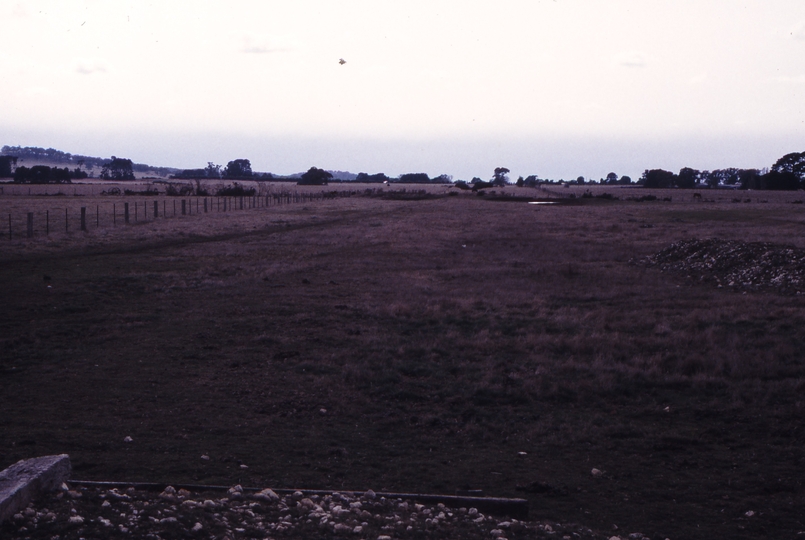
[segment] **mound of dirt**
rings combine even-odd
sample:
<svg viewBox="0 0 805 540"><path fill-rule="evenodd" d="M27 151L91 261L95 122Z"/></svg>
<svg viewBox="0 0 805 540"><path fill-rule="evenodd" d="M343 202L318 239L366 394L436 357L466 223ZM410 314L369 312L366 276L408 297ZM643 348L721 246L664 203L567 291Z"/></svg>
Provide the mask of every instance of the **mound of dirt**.
<svg viewBox="0 0 805 540"><path fill-rule="evenodd" d="M790 246L767 243L751 243L713 238L704 240L696 239L684 240L673 244L654 255L645 258L641 262L650 267L658 267L662 271L672 272L685 275L688 279L715 284L719 287L729 287L738 290L774 290L786 294L800 294L805 287L805 250Z"/></svg>

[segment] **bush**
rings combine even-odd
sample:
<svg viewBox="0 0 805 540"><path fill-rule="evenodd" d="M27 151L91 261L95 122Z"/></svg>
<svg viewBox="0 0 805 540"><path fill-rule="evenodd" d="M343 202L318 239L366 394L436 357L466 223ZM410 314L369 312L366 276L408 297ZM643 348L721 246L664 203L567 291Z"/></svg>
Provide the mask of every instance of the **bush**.
<svg viewBox="0 0 805 540"><path fill-rule="evenodd" d="M256 188L245 188L241 185L236 182L235 181L234 185L230 185L218 187L216 191L215 195L221 197L254 196L256 192Z"/></svg>

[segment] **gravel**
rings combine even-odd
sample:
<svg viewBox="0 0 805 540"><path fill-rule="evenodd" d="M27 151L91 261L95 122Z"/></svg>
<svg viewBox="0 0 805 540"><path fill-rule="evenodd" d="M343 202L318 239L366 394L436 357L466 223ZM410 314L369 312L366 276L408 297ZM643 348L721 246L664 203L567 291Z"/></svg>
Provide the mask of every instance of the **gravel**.
<svg viewBox="0 0 805 540"><path fill-rule="evenodd" d="M691 281L711 283L717 287L730 289L743 292L747 291L770 290L785 294L801 294L805 287L805 250L791 246L757 242L753 243L713 238L704 240L696 239L689 239L672 244L658 253L635 262L651 267L658 267L661 271L681 274Z"/></svg>
<svg viewBox="0 0 805 540"><path fill-rule="evenodd" d="M168 487L161 493L130 488L70 487L65 484L60 491L37 500L0 527L0 538L61 540L89 538L142 538L151 540L189 538L207 539L276 538L322 539L337 538L384 540L423 538L506 539L546 538L569 540L611 538L579 525L540 521L523 521L482 514L475 508L450 509L442 504L424 505L411 500L393 499L377 496L370 490L363 494L308 495L300 491L282 497L268 489L256 493L246 492L239 486L232 486L222 498L223 492L194 492ZM633 533L634 538L643 539L643 534Z"/></svg>

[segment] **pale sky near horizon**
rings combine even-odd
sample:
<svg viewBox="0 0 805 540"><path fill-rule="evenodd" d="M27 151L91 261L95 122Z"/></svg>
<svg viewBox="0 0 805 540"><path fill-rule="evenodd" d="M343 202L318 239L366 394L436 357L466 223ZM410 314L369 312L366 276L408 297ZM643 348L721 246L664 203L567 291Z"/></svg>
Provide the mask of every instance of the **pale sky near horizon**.
<svg viewBox="0 0 805 540"><path fill-rule="evenodd" d="M610 171L636 179L645 168L769 167L782 154L805 151L805 2L799 0L736 1L710 0L353 1L204 1L0 0L0 144L51 147L77 154L126 157L153 165L196 168L248 157L255 170L287 174L315 167L362 172L452 174L455 178L490 177L495 166L508 166L513 176L535 174L543 178L603 177Z"/></svg>

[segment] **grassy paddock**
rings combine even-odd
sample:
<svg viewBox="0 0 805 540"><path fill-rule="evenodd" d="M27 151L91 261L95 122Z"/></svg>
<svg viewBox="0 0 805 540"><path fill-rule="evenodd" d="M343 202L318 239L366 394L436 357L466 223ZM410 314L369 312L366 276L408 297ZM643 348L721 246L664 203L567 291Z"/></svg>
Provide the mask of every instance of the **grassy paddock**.
<svg viewBox="0 0 805 540"><path fill-rule="evenodd" d="M529 497L534 518L580 522L608 535L638 531L659 538L777 538L803 531L805 324L801 296L730 292L633 263L679 239L711 237L805 245L801 235L805 214L796 194L714 192L723 199L693 200L691 192L671 191L671 201L632 202L580 197L586 188L552 188L538 196L558 196L578 190L578 205L498 204L469 193L421 200L354 197L206 217L196 216L51 239L0 243L0 278L7 288L0 309L0 467L36 454L68 452L79 478L105 480L159 480L323 488L445 492L480 488L493 495ZM622 198L648 191L600 187ZM507 194L537 192L506 187Z"/></svg>

